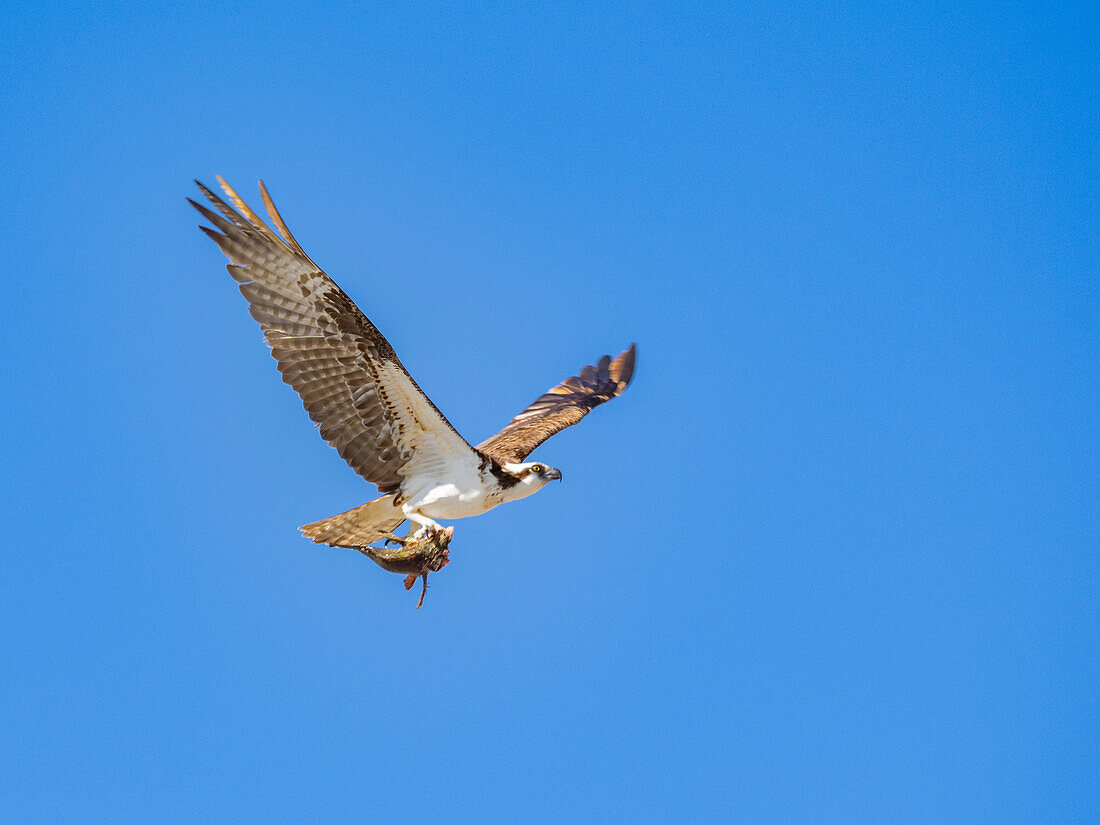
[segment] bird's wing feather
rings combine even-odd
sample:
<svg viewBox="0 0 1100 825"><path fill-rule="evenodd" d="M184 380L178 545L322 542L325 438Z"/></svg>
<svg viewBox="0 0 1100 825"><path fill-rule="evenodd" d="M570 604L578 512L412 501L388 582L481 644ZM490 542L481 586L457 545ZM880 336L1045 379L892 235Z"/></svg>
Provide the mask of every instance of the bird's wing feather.
<svg viewBox="0 0 1100 825"><path fill-rule="evenodd" d="M220 177L219 181L235 210L201 183L197 185L218 212L189 201L216 229L201 227L232 261L227 268L250 304L250 313L260 324L285 382L294 388L322 435L357 473L386 492L397 491L406 477L434 472L453 462L476 468L483 458L462 438L402 366L390 344L344 292L305 254L288 230L261 181L260 188L267 211L282 237L277 236Z"/></svg>
<svg viewBox="0 0 1100 825"><path fill-rule="evenodd" d="M540 396L498 433L480 444L477 449L503 463L523 461L533 450L554 434L580 421L589 411L621 394L631 381L637 347L633 344L613 359L605 354L596 365L586 366L579 375L567 379Z"/></svg>

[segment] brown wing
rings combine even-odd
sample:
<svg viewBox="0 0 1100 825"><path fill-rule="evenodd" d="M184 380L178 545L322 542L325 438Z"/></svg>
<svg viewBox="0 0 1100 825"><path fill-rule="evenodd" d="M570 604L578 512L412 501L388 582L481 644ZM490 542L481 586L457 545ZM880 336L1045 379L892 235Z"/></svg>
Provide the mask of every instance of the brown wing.
<svg viewBox="0 0 1100 825"><path fill-rule="evenodd" d="M542 443L556 433L580 421L589 411L621 394L629 384L634 370L636 345L632 345L613 360L605 354L595 366L586 366L579 375L567 379L537 399L518 415L500 432L478 445L477 449L502 462L521 462Z"/></svg>
<svg viewBox="0 0 1100 825"><path fill-rule="evenodd" d="M398 490L403 480L413 474L432 473L453 462L467 462L475 468L482 460L431 402L400 363L391 345L348 297L304 252L290 233L261 182L259 187L270 217L283 236L277 236L219 176L218 180L236 211L202 184L195 181L220 215L191 200L192 205L218 229L201 226L232 262L226 267L249 302L251 316L260 323L284 381L294 388L322 435L357 473L387 493Z"/></svg>

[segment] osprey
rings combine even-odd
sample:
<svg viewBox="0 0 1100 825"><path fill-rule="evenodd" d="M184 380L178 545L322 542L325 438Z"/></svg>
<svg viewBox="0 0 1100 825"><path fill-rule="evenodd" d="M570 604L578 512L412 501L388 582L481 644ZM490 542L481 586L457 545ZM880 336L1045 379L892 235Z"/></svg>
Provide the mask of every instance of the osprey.
<svg viewBox="0 0 1100 825"><path fill-rule="evenodd" d="M315 542L358 549L381 539L389 539L407 518L411 523L406 543L411 544L445 534L437 520L477 516L501 504L527 497L563 475L544 463L524 461L548 437L580 421L590 410L622 393L631 380L635 359L634 344L613 359L607 355L537 398L498 433L474 447L461 436L405 370L389 342L332 279L311 260L291 234L261 181L260 192L277 236L219 176L218 180L235 209L196 180L197 186L217 211L187 199L216 228L200 227L231 260L227 268L250 305L250 314L259 323L285 382L297 392L321 435L360 476L378 487L381 496L352 510L299 528Z"/></svg>

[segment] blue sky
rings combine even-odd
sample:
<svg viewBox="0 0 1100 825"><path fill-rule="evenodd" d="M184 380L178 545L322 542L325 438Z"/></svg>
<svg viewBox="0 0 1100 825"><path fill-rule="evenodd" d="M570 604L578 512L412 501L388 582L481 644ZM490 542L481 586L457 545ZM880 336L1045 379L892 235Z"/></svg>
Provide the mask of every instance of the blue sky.
<svg viewBox="0 0 1100 825"><path fill-rule="evenodd" d="M512 6L68 4L10 7L3 16L0 146L8 316L4 329L0 593L0 820L15 822L304 822L1079 823L1100 818L1100 643L1097 402L1100 319L1097 6L1066 4L605 5ZM544 389L600 355L639 342L639 370L629 391L535 453L565 472L564 484L457 526L451 557L418 613L399 580L352 552L312 546L294 528L362 502L373 493L321 440L276 370L217 252L182 199L221 173L253 202L262 176L300 242L386 333L419 383L471 441L484 439Z"/></svg>

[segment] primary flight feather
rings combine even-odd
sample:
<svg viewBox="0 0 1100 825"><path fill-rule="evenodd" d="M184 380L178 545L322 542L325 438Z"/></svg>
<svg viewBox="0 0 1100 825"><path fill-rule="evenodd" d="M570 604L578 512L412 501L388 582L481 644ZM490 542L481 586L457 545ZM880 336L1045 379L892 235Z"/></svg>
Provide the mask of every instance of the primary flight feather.
<svg viewBox="0 0 1100 825"><path fill-rule="evenodd" d="M474 448L461 436L405 370L389 342L332 279L311 260L291 234L261 181L260 194L277 234L219 177L229 203L196 181L212 208L188 199L213 226L200 226L231 261L227 268L248 301L250 314L260 325L285 382L296 391L322 436L360 476L377 486L382 496L349 511L300 528L317 543L359 548L392 535L406 519L419 527L408 541L421 541L443 530L437 519L454 519L478 515L502 503L526 497L562 475L556 468L524 459L547 438L582 419L589 411L622 393L631 381L635 358L634 344L616 357L605 356L536 399L499 432Z"/></svg>

